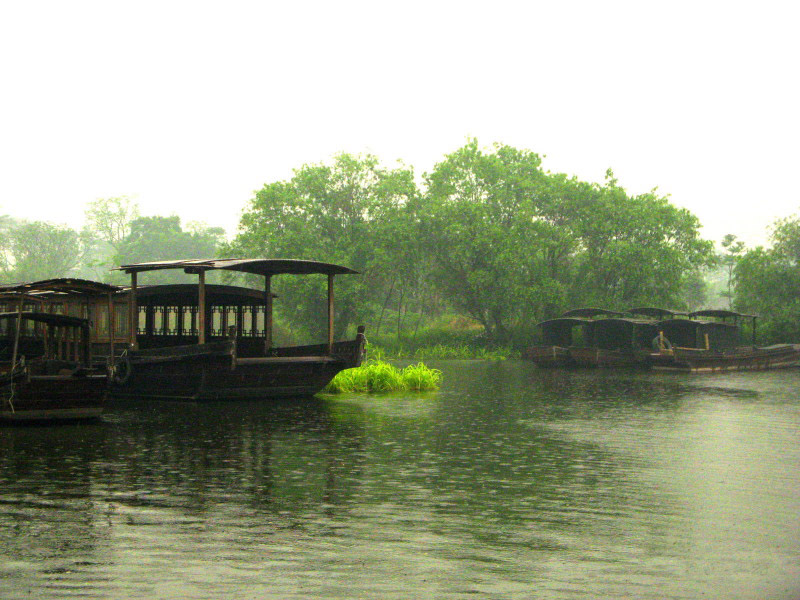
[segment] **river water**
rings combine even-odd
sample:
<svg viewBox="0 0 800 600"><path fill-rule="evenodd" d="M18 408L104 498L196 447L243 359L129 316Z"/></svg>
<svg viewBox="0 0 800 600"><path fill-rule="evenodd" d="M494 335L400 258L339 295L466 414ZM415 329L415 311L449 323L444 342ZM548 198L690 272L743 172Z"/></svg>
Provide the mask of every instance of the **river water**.
<svg viewBox="0 0 800 600"><path fill-rule="evenodd" d="M599 371L546 371L521 361L463 362L432 364L445 372L439 393L326 398L284 403L189 403L114 401L101 421L91 424L0 428L0 599L125 598L435 599L638 598L798 599L800 588L800 370L703 376Z"/></svg>

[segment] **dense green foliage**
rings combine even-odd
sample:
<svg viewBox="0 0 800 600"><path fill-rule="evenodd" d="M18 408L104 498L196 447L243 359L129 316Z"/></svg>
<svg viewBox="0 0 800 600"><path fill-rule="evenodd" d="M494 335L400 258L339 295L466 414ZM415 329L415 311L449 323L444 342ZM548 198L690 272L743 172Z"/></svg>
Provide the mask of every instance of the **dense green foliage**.
<svg viewBox="0 0 800 600"><path fill-rule="evenodd" d="M178 258L207 258L215 256L217 248L224 236L224 231L220 228L209 228L201 226L191 231L182 230L179 217L175 216L166 217L160 216L138 217L131 221L129 233L118 242L113 262L120 265ZM196 277L173 271L156 271L145 274L147 283L163 283L187 281L196 281Z"/></svg>
<svg viewBox="0 0 800 600"><path fill-rule="evenodd" d="M323 391L329 393L364 392L430 391L438 389L441 378L441 371L427 367L422 363L409 365L403 369L399 369L388 363L378 360L369 360L363 366L339 372Z"/></svg>
<svg viewBox="0 0 800 600"><path fill-rule="evenodd" d="M480 337L468 345L503 346L525 343L533 333L533 324L575 306L590 305L624 308L638 303L684 307L697 283L699 270L713 259L712 244L699 238L699 221L654 192L629 197L610 173L603 186L543 171L539 155L500 144L485 151L473 139L435 166L424 178L424 189L417 189L412 171L402 166L394 170L382 168L375 157L337 156L331 165L302 166L289 181L269 183L258 192L243 215L239 233L226 252L231 255L308 258L343 263L364 273L364 278L337 278L337 336L356 323L365 323L384 345L389 329L397 344L417 348L420 329L446 311L456 312L478 326ZM311 320L322 312L322 281L283 283L278 294L292 299L279 315L294 330L323 322Z"/></svg>
<svg viewBox="0 0 800 600"><path fill-rule="evenodd" d="M762 343L800 341L800 217L796 216L778 221L773 228L771 248L758 247L750 250L737 259L733 272L735 285L734 306L738 310L760 316L759 339Z"/></svg>
<svg viewBox="0 0 800 600"><path fill-rule="evenodd" d="M382 168L374 156L358 158L344 154L336 157L332 165L307 165L297 170L290 181L270 183L259 191L242 217L239 236L223 252L232 256L310 259L342 264L359 271L363 277L337 277L335 326L337 338L350 326L370 318L381 302L386 289L416 290L417 286L409 285L416 263L413 259L413 229L407 218L406 208L418 194L412 170L402 167L392 170ZM277 313L297 332L318 338L324 330L325 277L275 278L274 287L278 295L292 300L276 304Z"/></svg>
<svg viewBox="0 0 800 600"><path fill-rule="evenodd" d="M78 265L82 257L82 250L78 233L71 229L44 222L10 222L0 241L0 251L3 255L2 266L2 280L10 282L26 281L66 276Z"/></svg>

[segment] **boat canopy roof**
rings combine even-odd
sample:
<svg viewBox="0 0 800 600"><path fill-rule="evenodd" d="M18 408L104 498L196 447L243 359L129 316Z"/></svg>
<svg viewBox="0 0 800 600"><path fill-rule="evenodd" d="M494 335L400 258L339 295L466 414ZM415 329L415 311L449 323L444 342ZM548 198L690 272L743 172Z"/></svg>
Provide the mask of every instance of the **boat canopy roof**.
<svg viewBox="0 0 800 600"><path fill-rule="evenodd" d="M732 323L727 323L716 321L697 319L667 319L659 322L658 325L668 327L677 327L689 329L694 328L725 328L738 329L738 327Z"/></svg>
<svg viewBox="0 0 800 600"><path fill-rule="evenodd" d="M624 313L598 308L592 308L589 307L585 308L581 308L570 310L562 314L561 318L577 317L588 318L593 318L598 316L615 317L622 317Z"/></svg>
<svg viewBox="0 0 800 600"><path fill-rule="evenodd" d="M355 274L359 272L343 266L322 262L294 259L191 259L151 262L123 265L114 269L123 271L129 274L155 270L176 269L181 269L190 274L195 274L211 270L226 270L266 276L282 274Z"/></svg>
<svg viewBox="0 0 800 600"><path fill-rule="evenodd" d="M709 309L696 311L688 314L692 318L702 317L719 318L756 318L756 315L745 314L723 309Z"/></svg>
<svg viewBox="0 0 800 600"><path fill-rule="evenodd" d="M575 326L588 323L590 320L585 318L573 317L561 317L542 321L536 325L545 329L555 327Z"/></svg>
<svg viewBox="0 0 800 600"><path fill-rule="evenodd" d="M662 319L668 318L675 315L686 314L677 311L656 307L636 307L627 310L629 313L635 315L640 315L653 318Z"/></svg>
<svg viewBox="0 0 800 600"><path fill-rule="evenodd" d="M23 312L4 312L0 313L0 320L21 318L25 320L43 323L56 326L83 327L88 327L88 320L82 318L54 313L31 312L25 311Z"/></svg>
<svg viewBox="0 0 800 600"><path fill-rule="evenodd" d="M196 284L187 283L185 284L148 285L137 287L137 297L139 304L155 304L164 303L169 304L174 303L179 305L188 302L198 302L198 288ZM266 303L265 291L237 286L210 284L206 284L207 301L211 304L246 305L262 305ZM119 295L127 295L130 291L130 287L126 286L120 290ZM277 298L276 294L270 293L271 298Z"/></svg>
<svg viewBox="0 0 800 600"><path fill-rule="evenodd" d="M92 296L99 295L104 295L115 292L122 288L117 286L89 280L70 278L57 278L30 282L0 285L0 293L40 294L45 292Z"/></svg>

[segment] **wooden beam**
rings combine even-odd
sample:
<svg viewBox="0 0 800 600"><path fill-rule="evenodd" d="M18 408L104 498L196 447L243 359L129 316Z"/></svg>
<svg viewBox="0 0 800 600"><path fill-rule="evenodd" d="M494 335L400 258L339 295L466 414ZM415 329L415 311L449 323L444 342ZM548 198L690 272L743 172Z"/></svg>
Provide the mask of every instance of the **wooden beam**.
<svg viewBox="0 0 800 600"><path fill-rule="evenodd" d="M108 364L112 367L114 366L114 349L115 319L113 297L112 293L108 293L107 297L109 316L108 322L109 324L109 339L110 351Z"/></svg>
<svg viewBox="0 0 800 600"><path fill-rule="evenodd" d="M273 310L271 286L271 275L265 275L265 314L264 318L265 336L265 340L264 344L265 348L265 356L272 347L273 321ZM255 320L255 313L253 317Z"/></svg>
<svg viewBox="0 0 800 600"><path fill-rule="evenodd" d="M333 306L334 302L334 294L333 283L334 275L329 273L327 277L328 279L328 354L333 355L334 327L334 310Z"/></svg>
<svg viewBox="0 0 800 600"><path fill-rule="evenodd" d="M135 271L131 273L131 287L129 297L129 327L130 325L129 345L132 350L138 350L138 343L137 339L138 329L138 317L137 294L137 274Z"/></svg>
<svg viewBox="0 0 800 600"><path fill-rule="evenodd" d="M18 308L18 313L16 323L16 328L15 337L12 356L11 369L11 376L13 382L13 371L16 365L18 353L19 344L21 329L23 306L23 300L24 299L20 298Z"/></svg>
<svg viewBox="0 0 800 600"><path fill-rule="evenodd" d="M205 270L200 270L198 274L199 279L198 296L198 344L205 344L206 336L206 297L205 274Z"/></svg>

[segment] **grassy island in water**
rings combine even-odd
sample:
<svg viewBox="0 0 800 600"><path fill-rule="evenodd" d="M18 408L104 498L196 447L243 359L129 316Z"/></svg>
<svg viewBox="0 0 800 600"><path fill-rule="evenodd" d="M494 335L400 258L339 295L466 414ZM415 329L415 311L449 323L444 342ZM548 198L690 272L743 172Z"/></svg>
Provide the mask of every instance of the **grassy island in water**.
<svg viewBox="0 0 800 600"><path fill-rule="evenodd" d="M384 361L376 360L370 360L359 367L339 372L323 391L329 393L366 392L423 391L429 391L438 389L441 378L441 371L427 367L423 363L411 364L401 370Z"/></svg>

